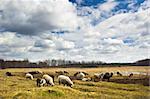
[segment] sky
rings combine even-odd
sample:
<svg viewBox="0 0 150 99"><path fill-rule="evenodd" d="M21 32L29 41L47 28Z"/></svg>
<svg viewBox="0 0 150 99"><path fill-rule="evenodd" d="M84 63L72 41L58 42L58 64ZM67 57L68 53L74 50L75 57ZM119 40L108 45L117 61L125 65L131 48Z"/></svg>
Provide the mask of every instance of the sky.
<svg viewBox="0 0 150 99"><path fill-rule="evenodd" d="M31 61L36 61L50 59L61 59L81 61L92 61L117 62L133 62L141 59L150 58L150 0L0 0L0 58L5 59L14 59L18 60L23 59L28 59Z"/></svg>

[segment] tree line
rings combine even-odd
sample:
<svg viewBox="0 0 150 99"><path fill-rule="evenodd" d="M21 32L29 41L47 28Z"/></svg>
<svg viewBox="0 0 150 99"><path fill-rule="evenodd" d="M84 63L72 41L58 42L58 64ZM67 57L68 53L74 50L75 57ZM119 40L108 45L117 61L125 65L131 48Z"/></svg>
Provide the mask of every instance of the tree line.
<svg viewBox="0 0 150 99"><path fill-rule="evenodd" d="M55 59L42 61L36 62L31 62L27 59L23 60L8 60L0 59L0 69L11 68L42 68L57 67L65 67L63 68L67 67L65 68L70 67L68 68L75 67L85 68L89 67L87 68L94 67L104 67L109 66L107 67L115 66L119 66L117 67L124 66L150 66L150 59L146 59L137 61L132 63L107 63L100 61L79 61L63 60L59 59L57 60Z"/></svg>

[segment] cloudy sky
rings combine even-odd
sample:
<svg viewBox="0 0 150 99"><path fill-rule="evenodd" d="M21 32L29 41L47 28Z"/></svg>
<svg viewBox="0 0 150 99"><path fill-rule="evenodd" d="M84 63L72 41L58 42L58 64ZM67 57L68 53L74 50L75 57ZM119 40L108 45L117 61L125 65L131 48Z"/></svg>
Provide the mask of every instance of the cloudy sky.
<svg viewBox="0 0 150 99"><path fill-rule="evenodd" d="M150 58L150 53L148 52L150 48L150 0L0 0L0 58L7 59L25 59L27 58L32 61L36 61L48 59L53 59L81 60L89 61L95 60L99 60L107 62L132 62L137 60L146 58Z"/></svg>

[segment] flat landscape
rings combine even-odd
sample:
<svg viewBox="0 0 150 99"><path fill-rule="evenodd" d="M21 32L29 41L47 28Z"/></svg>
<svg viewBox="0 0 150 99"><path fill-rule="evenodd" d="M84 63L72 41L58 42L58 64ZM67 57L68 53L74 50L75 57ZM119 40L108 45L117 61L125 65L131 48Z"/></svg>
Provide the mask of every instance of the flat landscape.
<svg viewBox="0 0 150 99"><path fill-rule="evenodd" d="M80 71L84 71L88 73L92 77L94 73L107 72L114 72L118 71L123 72L127 71L130 72L139 72L146 73L148 74L150 67L146 67L142 66L140 67L133 67L127 66L129 67L113 67L93 68L43 68L25 68L19 69L21 68L11 69L6 69L0 70L0 99L150 99L149 75L133 75L132 79L125 76L119 77L115 75L111 78L109 82L105 81L93 82L95 81L90 81L84 82L86 81L73 80L74 84L73 88L72 88L58 84L57 77L55 77L55 86L51 87L52 86L37 87L36 84L36 78L34 78L34 80L25 79L24 74L30 71L34 71L36 70L41 71L48 74L54 74L55 76L55 71L64 70L69 72L69 76L72 76L75 72ZM11 72L14 76L6 76L5 73L7 72ZM116 81L118 80L119 78L121 82ZM139 80L137 83L135 81ZM148 85L146 84L144 83L148 83Z"/></svg>

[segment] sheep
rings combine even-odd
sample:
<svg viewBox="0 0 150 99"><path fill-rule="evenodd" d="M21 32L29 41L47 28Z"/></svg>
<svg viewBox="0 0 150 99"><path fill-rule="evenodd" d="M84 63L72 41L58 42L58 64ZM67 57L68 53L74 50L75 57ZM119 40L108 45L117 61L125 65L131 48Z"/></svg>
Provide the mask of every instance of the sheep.
<svg viewBox="0 0 150 99"><path fill-rule="evenodd" d="M83 78L82 81L91 81L91 78L89 77L87 78Z"/></svg>
<svg viewBox="0 0 150 99"><path fill-rule="evenodd" d="M50 76L46 74L45 75L44 74L42 78L45 79L47 84L53 86L54 86L53 78Z"/></svg>
<svg viewBox="0 0 150 99"><path fill-rule="evenodd" d="M85 75L89 75L89 74L85 72L81 72L85 74Z"/></svg>
<svg viewBox="0 0 150 99"><path fill-rule="evenodd" d="M6 76L14 76L10 73L12 72L6 72L6 74L5 72Z"/></svg>
<svg viewBox="0 0 150 99"><path fill-rule="evenodd" d="M64 74L69 74L69 72L65 71L64 70Z"/></svg>
<svg viewBox="0 0 150 99"><path fill-rule="evenodd" d="M59 75L58 78L59 85L62 84L65 86L66 85L71 87L72 89L73 83L69 77L64 75Z"/></svg>
<svg viewBox="0 0 150 99"><path fill-rule="evenodd" d="M28 72L25 76L25 77L30 79L33 80L33 75L32 75L29 73Z"/></svg>
<svg viewBox="0 0 150 99"><path fill-rule="evenodd" d="M109 80L113 75L113 73L110 73L106 72L103 77L103 79L107 79L109 82Z"/></svg>
<svg viewBox="0 0 150 99"><path fill-rule="evenodd" d="M40 87L45 85L46 84L46 80L45 79L41 79L39 78L35 81L37 82L37 86Z"/></svg>
<svg viewBox="0 0 150 99"><path fill-rule="evenodd" d="M119 76L121 76L123 75L119 72L117 72L118 77Z"/></svg>
<svg viewBox="0 0 150 99"><path fill-rule="evenodd" d="M99 81L103 78L104 74L105 73L97 73L95 74L94 75L94 81Z"/></svg>
<svg viewBox="0 0 150 99"><path fill-rule="evenodd" d="M85 76L86 75L82 72L78 72L73 75L78 79L76 80L82 80Z"/></svg>
<svg viewBox="0 0 150 99"><path fill-rule="evenodd" d="M132 72L129 76L129 78L133 76L133 74Z"/></svg>
<svg viewBox="0 0 150 99"><path fill-rule="evenodd" d="M53 82L54 81L54 77L56 76L49 74L49 76L53 78Z"/></svg>

